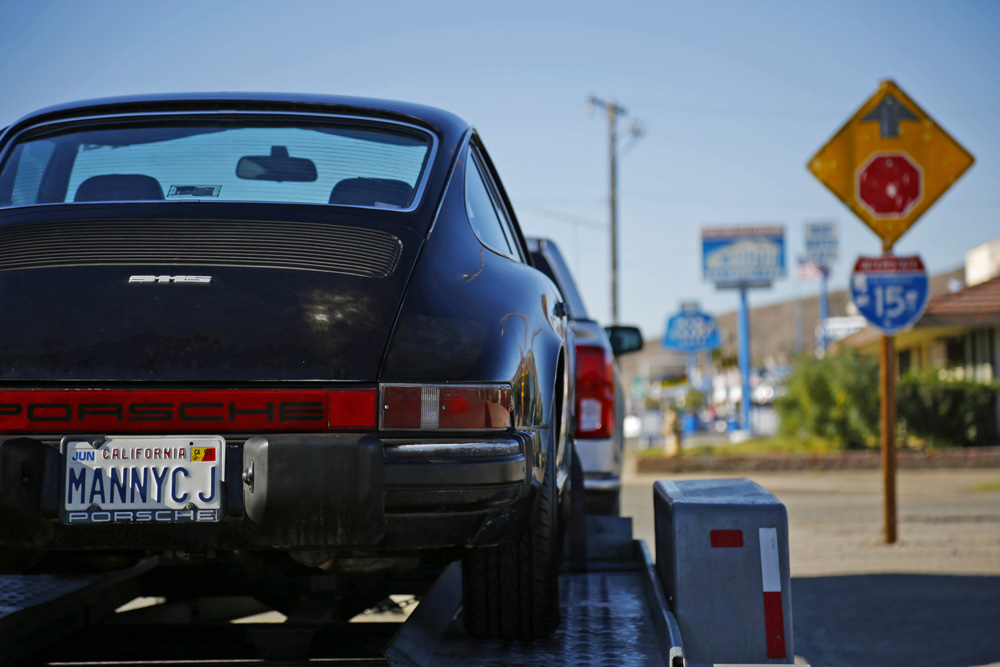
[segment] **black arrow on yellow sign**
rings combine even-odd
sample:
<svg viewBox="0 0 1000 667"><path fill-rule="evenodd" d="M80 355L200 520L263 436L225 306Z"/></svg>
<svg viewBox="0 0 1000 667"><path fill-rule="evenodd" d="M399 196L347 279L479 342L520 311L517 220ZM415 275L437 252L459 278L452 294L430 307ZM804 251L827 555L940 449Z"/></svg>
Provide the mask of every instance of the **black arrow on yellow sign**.
<svg viewBox="0 0 1000 667"><path fill-rule="evenodd" d="M880 137L885 138L899 138L899 125L901 121L919 121L918 117L892 94L887 94L874 109L861 119L861 122L876 121L880 123Z"/></svg>

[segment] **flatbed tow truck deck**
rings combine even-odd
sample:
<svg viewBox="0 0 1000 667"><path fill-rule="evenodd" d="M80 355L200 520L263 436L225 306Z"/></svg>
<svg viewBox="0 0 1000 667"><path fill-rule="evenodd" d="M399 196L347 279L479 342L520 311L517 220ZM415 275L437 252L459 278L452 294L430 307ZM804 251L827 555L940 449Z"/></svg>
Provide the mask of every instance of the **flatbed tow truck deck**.
<svg viewBox="0 0 1000 667"><path fill-rule="evenodd" d="M461 565L457 561L444 570L409 616L395 622L329 622L321 612L297 614L280 622L254 622L262 606L248 598L204 599L169 608L148 607L115 612L141 592L140 581L157 567L157 559L148 559L126 570L100 575L0 575L0 665L81 664L257 664L274 661L284 665L314 662L350 665L434 666L567 665L679 667L724 663L791 664L791 605L788 597L787 528L783 507L760 487L746 480L657 483L655 490L658 562L654 564L645 543L631 538L631 518L586 516L586 559L580 550L565 562L560 578L562 624L550 638L532 642L475 640L464 631L461 621ZM775 570L770 574L766 539L774 530L777 536ZM707 548L690 548L690 527L699 525ZM706 653L722 656L722 660L706 659ZM778 588L776 618L774 592L767 588Z"/></svg>

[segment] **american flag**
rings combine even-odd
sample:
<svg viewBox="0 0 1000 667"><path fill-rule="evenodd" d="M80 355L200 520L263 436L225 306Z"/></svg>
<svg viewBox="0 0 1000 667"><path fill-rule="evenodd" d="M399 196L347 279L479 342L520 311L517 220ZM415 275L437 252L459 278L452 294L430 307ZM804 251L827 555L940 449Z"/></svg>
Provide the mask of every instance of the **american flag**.
<svg viewBox="0 0 1000 667"><path fill-rule="evenodd" d="M823 278L823 271L821 267L814 262L806 259L798 259L797 276L800 281L811 282L820 282Z"/></svg>

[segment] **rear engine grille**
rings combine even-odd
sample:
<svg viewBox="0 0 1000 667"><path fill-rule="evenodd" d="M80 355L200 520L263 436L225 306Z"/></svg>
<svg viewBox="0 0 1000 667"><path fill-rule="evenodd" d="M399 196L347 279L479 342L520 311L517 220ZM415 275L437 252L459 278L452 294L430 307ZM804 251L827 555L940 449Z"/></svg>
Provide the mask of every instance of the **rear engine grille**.
<svg viewBox="0 0 1000 667"><path fill-rule="evenodd" d="M36 223L0 227L0 270L99 265L150 265L246 267L309 270L383 279L393 272L401 252L401 242L395 235L379 230L317 223L241 221L157 221L68 222Z"/></svg>

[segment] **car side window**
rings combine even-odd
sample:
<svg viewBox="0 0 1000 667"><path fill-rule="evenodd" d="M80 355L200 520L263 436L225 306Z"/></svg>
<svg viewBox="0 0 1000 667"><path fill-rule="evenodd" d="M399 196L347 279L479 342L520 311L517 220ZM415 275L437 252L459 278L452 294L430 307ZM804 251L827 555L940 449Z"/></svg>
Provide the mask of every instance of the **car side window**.
<svg viewBox="0 0 1000 667"><path fill-rule="evenodd" d="M54 152L55 144L50 141L38 141L26 146L17 146L12 162L16 159L19 167L11 182L9 194L7 190L8 183L0 186L0 192L4 193L0 198L8 205L30 205L39 203L38 196L47 166Z"/></svg>
<svg viewBox="0 0 1000 667"><path fill-rule="evenodd" d="M471 224L477 236L486 246L503 255L520 261L520 257L513 234L506 217L497 201L497 197L486 175L477 152L472 148L466 169L466 209Z"/></svg>

